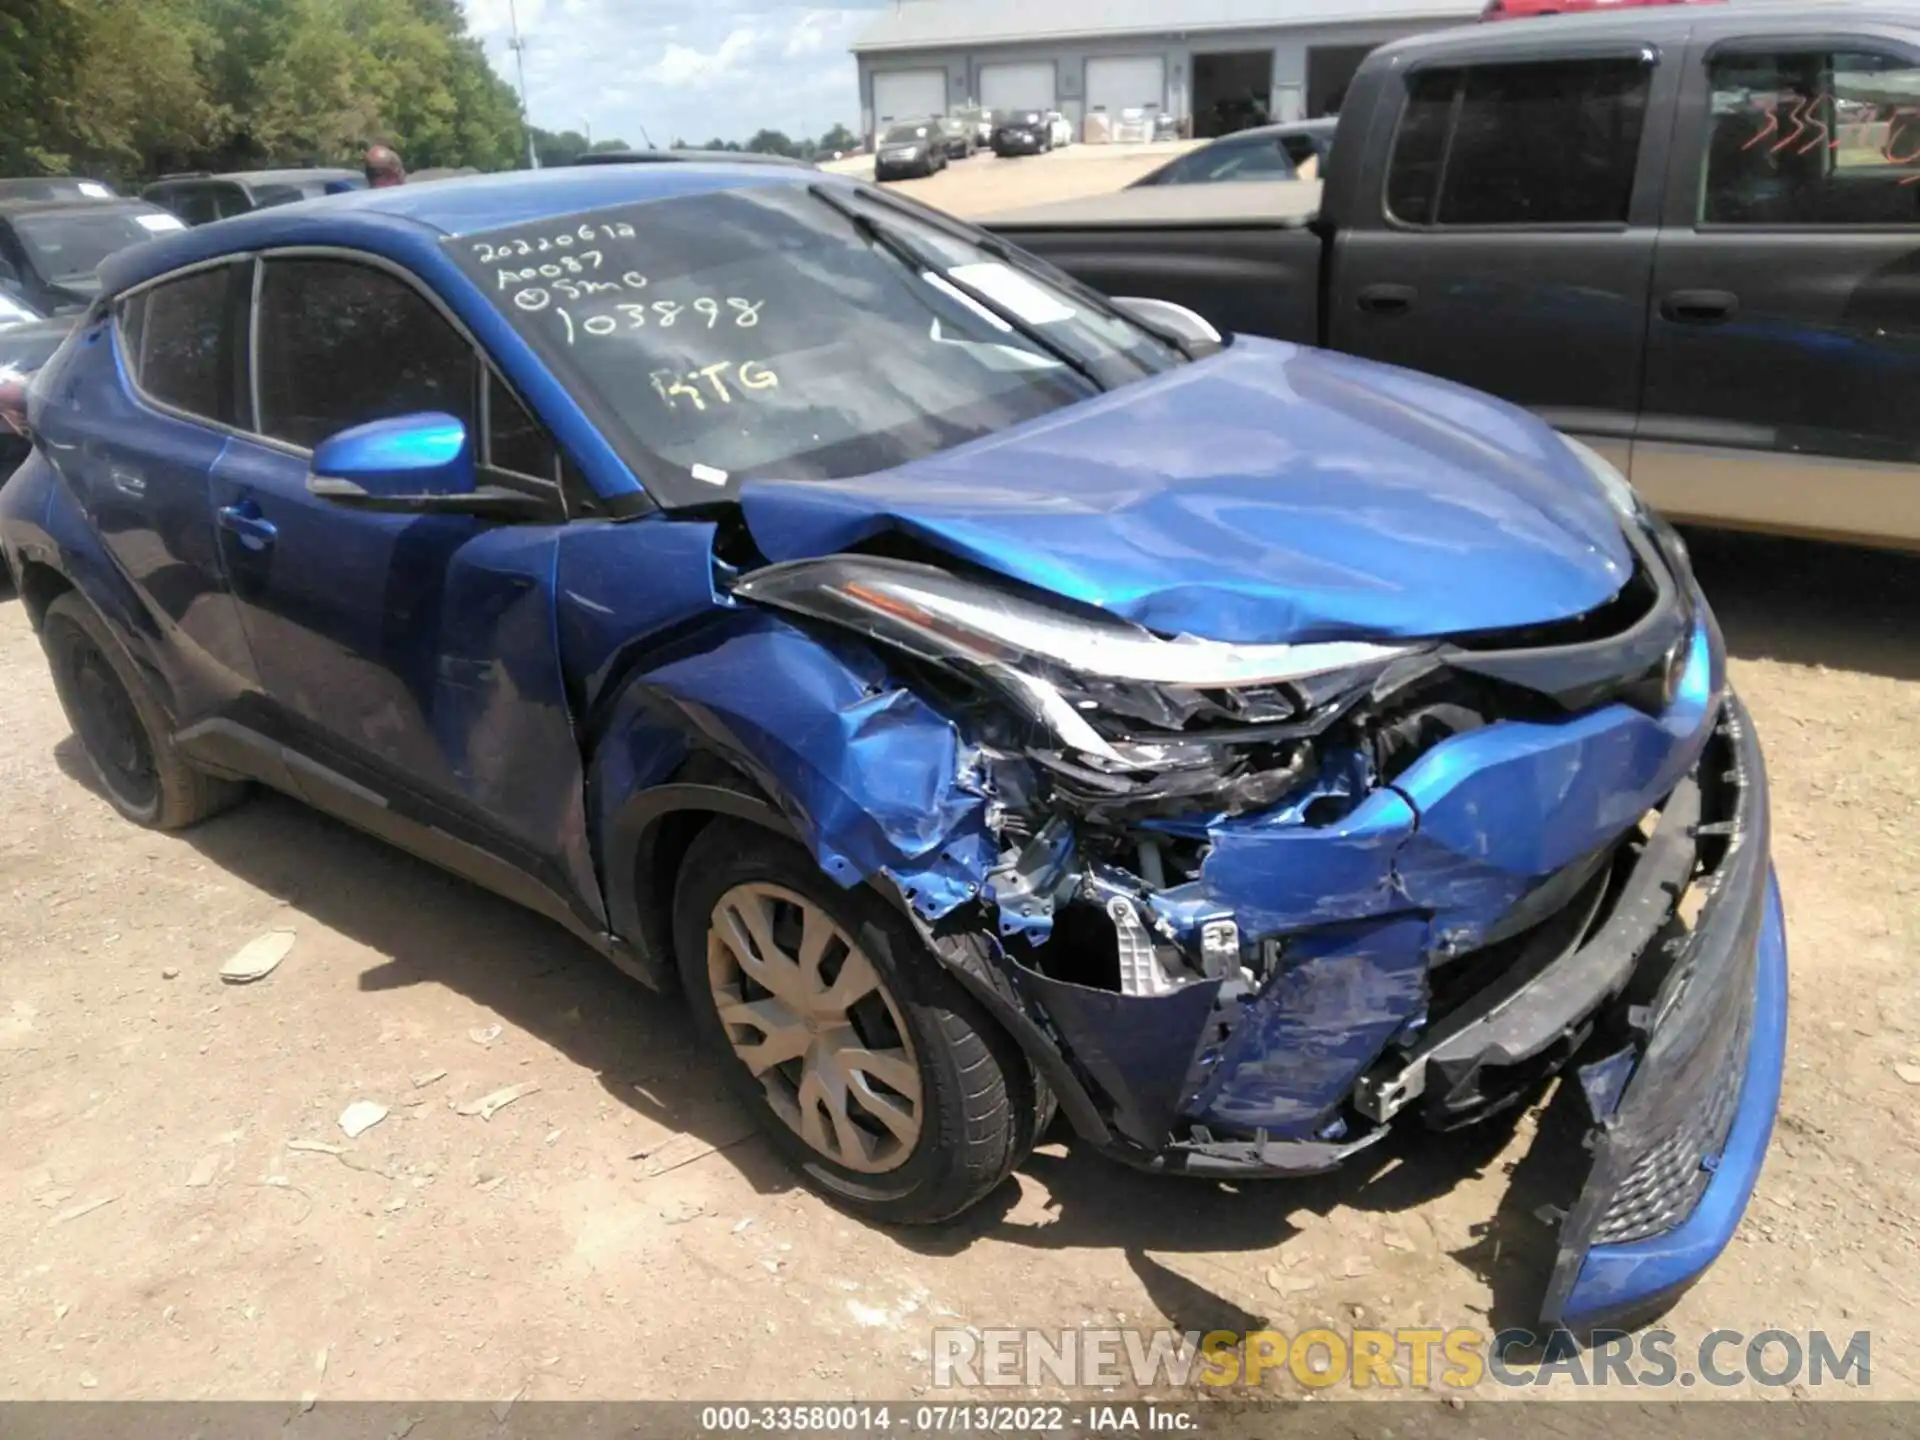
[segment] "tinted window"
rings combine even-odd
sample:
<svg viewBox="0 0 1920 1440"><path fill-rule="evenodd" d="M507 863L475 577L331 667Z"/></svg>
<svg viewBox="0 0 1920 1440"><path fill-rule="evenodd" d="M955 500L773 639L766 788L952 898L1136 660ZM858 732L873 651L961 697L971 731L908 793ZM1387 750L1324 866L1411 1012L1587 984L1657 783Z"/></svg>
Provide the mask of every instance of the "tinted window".
<svg viewBox="0 0 1920 1440"><path fill-rule="evenodd" d="M549 481L555 478L556 447L545 429L527 410L498 377L488 371L489 394L488 409L491 463L496 467Z"/></svg>
<svg viewBox="0 0 1920 1440"><path fill-rule="evenodd" d="M709 503L746 477L797 480L851 476L904 463L1084 399L1098 388L1056 349L1119 384L1178 364L1175 353L1092 297L1000 260L963 238L845 189L843 199L897 239L909 259L870 236L810 189L781 185L639 203L445 241L448 252L534 348L664 505ZM966 286L991 296L1022 324L1005 323L963 293Z"/></svg>
<svg viewBox="0 0 1920 1440"><path fill-rule="evenodd" d="M1920 224L1920 66L1877 53L1816 52L1763 55L1722 55L1711 59L1712 125L1700 218L1711 224L1868 226Z"/></svg>
<svg viewBox="0 0 1920 1440"><path fill-rule="evenodd" d="M1388 202L1392 215L1407 223L1449 225L1536 225L1626 223L1652 70L1640 59L1594 59L1428 71L1413 76L1389 167Z"/></svg>
<svg viewBox="0 0 1920 1440"><path fill-rule="evenodd" d="M882 137L882 143L893 144L909 143L929 138L929 127L924 124L903 124L890 127Z"/></svg>
<svg viewBox="0 0 1920 1440"><path fill-rule="evenodd" d="M265 434L309 449L337 432L366 422L424 411L442 411L474 426L476 359L473 349L416 289L385 271L345 260L269 260L265 264L257 320L259 428Z"/></svg>
<svg viewBox="0 0 1920 1440"><path fill-rule="evenodd" d="M155 286L122 303L120 318L123 353L141 390L155 400L192 415L221 421L231 421L230 384L233 368L228 347L227 301L231 288L231 267L222 266Z"/></svg>

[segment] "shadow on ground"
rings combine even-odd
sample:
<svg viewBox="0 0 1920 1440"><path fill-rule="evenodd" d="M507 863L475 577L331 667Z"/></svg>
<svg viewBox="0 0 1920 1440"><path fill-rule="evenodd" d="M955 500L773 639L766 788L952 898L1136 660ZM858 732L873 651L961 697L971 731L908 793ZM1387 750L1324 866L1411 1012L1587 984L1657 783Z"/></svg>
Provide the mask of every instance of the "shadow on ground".
<svg viewBox="0 0 1920 1440"><path fill-rule="evenodd" d="M1698 577L1724 629L1730 652L1737 657L1866 672L1898 680L1920 679L1920 640L1912 621L1920 611L1920 556L1764 536L1688 529L1686 536Z"/></svg>

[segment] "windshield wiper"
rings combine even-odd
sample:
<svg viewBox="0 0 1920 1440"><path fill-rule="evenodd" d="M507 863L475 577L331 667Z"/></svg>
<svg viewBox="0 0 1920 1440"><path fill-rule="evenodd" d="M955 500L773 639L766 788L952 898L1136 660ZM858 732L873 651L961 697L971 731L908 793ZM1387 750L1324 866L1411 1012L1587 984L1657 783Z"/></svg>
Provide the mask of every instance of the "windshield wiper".
<svg viewBox="0 0 1920 1440"><path fill-rule="evenodd" d="M815 184L808 187L812 196L850 222L860 234L917 273L930 273L984 311L1076 373L1101 392L1109 390L1093 363L1073 352L999 300L949 272L937 258L923 252L913 241L835 194L829 185Z"/></svg>

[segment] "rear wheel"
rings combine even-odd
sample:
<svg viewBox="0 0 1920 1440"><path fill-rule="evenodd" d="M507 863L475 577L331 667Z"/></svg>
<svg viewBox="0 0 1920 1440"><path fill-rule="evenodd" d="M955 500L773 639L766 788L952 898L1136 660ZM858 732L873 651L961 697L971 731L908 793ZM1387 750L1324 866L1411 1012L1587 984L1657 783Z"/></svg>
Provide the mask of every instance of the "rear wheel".
<svg viewBox="0 0 1920 1440"><path fill-rule="evenodd" d="M42 641L62 706L106 797L125 818L154 829L176 829L192 825L234 804L244 793L244 785L208 775L187 764L174 747L163 711L102 620L80 596L71 592L56 597L47 609L42 626Z"/></svg>
<svg viewBox="0 0 1920 1440"><path fill-rule="evenodd" d="M871 889L842 890L820 872L807 850L755 827L717 820L698 836L683 862L675 909L675 939L682 979L702 1035L721 1054L730 1082L775 1143L822 1191L872 1219L919 1225L948 1219L986 1196L1024 1158L1035 1138L1041 1102L1029 1065L1016 1046L926 948L910 922Z"/></svg>

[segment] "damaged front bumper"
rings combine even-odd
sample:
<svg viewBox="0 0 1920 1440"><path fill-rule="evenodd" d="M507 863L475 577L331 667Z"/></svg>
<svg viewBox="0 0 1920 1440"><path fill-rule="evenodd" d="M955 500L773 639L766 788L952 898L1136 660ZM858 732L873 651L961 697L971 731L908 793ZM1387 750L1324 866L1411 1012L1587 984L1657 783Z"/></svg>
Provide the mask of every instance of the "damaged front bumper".
<svg viewBox="0 0 1920 1440"><path fill-rule="evenodd" d="M1591 1118L1592 1175L1567 1216L1544 1310L1548 1322L1593 1328L1659 1309L1703 1271L1726 1244L1751 1192L1769 1139L1784 1057L1785 946L1779 901L1769 867L1767 793L1760 754L1739 701L1704 684L1664 719L1670 733L1696 722L1699 730L1635 777L1626 740L1639 719L1617 714L1607 726L1565 726L1557 762L1521 790L1561 823L1584 813L1598 830L1615 812L1581 808L1579 774L1611 775L1615 796L1652 812L1627 837L1593 852L1534 856L1549 872L1516 900L1502 888L1497 841L1422 874L1411 838L1392 812L1411 793L1444 818L1445 796L1418 767L1345 824L1347 880L1386 879L1376 914L1297 930L1275 947L1276 967L1262 985L1217 978L1154 995L1127 995L1069 983L1015 962L1020 985L1104 1110L1112 1153L1143 1168L1203 1176L1299 1175L1327 1170L1380 1140L1402 1114L1447 1129L1533 1098L1543 1079L1573 1063ZM1477 924L1492 896L1507 917L1450 958L1445 942ZM1296 888L1279 868L1268 873L1267 902Z"/></svg>

